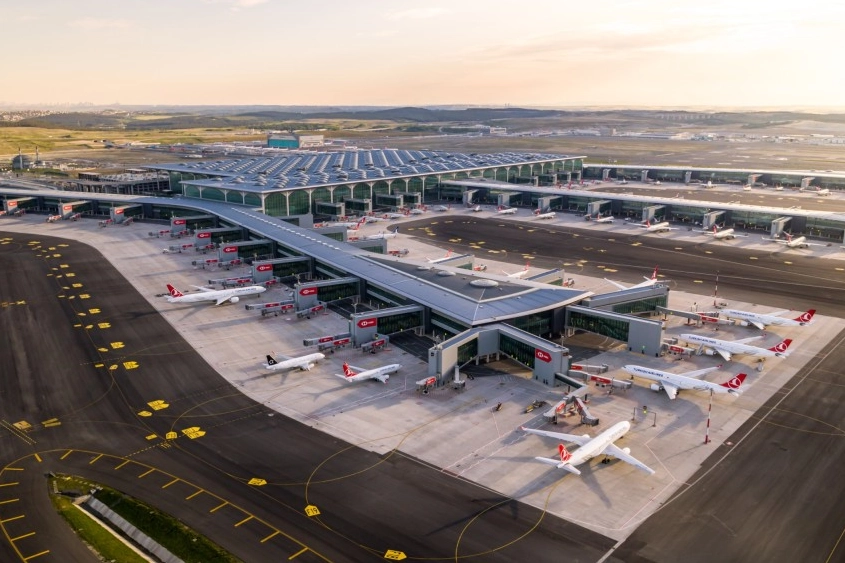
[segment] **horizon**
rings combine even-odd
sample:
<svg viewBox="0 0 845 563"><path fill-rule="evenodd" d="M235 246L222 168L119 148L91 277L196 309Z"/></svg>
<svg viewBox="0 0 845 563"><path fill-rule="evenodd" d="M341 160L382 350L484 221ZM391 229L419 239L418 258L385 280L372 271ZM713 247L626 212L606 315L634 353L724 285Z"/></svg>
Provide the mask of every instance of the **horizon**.
<svg viewBox="0 0 845 563"><path fill-rule="evenodd" d="M570 5L552 0L529 0L515 13L511 4L500 0L466 0L460 3L432 0L421 8L408 8L377 0L363 0L352 4L327 0L318 6L291 4L276 0L184 0L178 3L150 0L143 3L120 3L92 0L83 6L51 0L35 4L16 4L7 8L7 43L22 46L12 61L14 76L5 86L0 107L109 106L259 106L472 107L660 109L739 108L843 108L839 93L845 85L845 77L834 71L845 43L839 32L845 20L845 6L817 0L785 5L755 0L713 0L705 6L657 0L636 3L599 0L588 5Z"/></svg>

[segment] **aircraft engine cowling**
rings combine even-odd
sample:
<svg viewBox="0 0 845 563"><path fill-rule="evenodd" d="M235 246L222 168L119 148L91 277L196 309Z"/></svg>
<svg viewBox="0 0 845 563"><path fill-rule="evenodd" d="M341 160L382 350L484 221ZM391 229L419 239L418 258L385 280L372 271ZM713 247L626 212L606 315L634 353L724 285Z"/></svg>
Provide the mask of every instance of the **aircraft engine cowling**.
<svg viewBox="0 0 845 563"><path fill-rule="evenodd" d="M738 325L744 327L752 326L751 323L748 322L743 320L739 320L735 322Z"/></svg>
<svg viewBox="0 0 845 563"><path fill-rule="evenodd" d="M704 354L708 356L714 356L718 354L719 353L714 350L709 349L705 350Z"/></svg>
<svg viewBox="0 0 845 563"><path fill-rule="evenodd" d="M239 297L235 296L234 296L230 298L230 302L233 303L237 303L239 301Z"/></svg>
<svg viewBox="0 0 845 563"><path fill-rule="evenodd" d="M627 455L628 453L629 455L631 451L630 448L626 447L624 448L622 448L622 451Z"/></svg>
<svg viewBox="0 0 845 563"><path fill-rule="evenodd" d="M315 365L314 363L309 363L307 364L306 364L304 369L307 371L312 369Z"/></svg>
<svg viewBox="0 0 845 563"><path fill-rule="evenodd" d="M653 391L658 392L662 390L662 386L658 384L654 383L652 384L650 384L650 389Z"/></svg>

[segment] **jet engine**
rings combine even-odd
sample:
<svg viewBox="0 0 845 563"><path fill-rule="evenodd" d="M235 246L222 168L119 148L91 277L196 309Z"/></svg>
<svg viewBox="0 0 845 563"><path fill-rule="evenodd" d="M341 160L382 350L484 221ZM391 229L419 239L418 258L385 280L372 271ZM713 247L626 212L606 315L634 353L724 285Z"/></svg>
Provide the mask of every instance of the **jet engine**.
<svg viewBox="0 0 845 563"><path fill-rule="evenodd" d="M660 384L656 384L652 383L654 384L650 384L650 389L653 391L658 392L663 390L663 388Z"/></svg>
<svg viewBox="0 0 845 563"><path fill-rule="evenodd" d="M630 454L631 451L630 448L626 447L624 448L622 448L622 453L623 451L626 455Z"/></svg>
<svg viewBox="0 0 845 563"><path fill-rule="evenodd" d="M232 303L236 303L239 301L239 297L235 296L234 296L229 299L229 301Z"/></svg>

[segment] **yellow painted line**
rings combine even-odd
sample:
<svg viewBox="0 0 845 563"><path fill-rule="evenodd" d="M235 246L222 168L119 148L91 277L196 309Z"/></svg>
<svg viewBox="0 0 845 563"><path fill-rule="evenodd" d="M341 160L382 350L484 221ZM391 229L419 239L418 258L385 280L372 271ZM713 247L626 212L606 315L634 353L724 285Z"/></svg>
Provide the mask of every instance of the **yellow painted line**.
<svg viewBox="0 0 845 563"><path fill-rule="evenodd" d="M69 450L59 459L62 460L63 460L72 453L73 450Z"/></svg>
<svg viewBox="0 0 845 563"><path fill-rule="evenodd" d="M23 468L11 467L7 467L3 469L7 471L23 471Z"/></svg>
<svg viewBox="0 0 845 563"><path fill-rule="evenodd" d="M16 499L11 499L0 501L0 504L6 504L19 501L19 499L15 498Z"/></svg>
<svg viewBox="0 0 845 563"><path fill-rule="evenodd" d="M14 538L9 539L12 543L13 542L35 535L35 532L30 532Z"/></svg>
<svg viewBox="0 0 845 563"><path fill-rule="evenodd" d="M154 468L150 468L149 470L138 476L139 479L142 478L155 471L155 469Z"/></svg>
<svg viewBox="0 0 845 563"><path fill-rule="evenodd" d="M92 464L99 460L102 456L103 458L103 454L99 454L99 455L89 462L89 464Z"/></svg>
<svg viewBox="0 0 845 563"><path fill-rule="evenodd" d="M0 487L12 486L16 486L20 483L18 482L12 482L8 483L4 483L0 484Z"/></svg>
<svg viewBox="0 0 845 563"><path fill-rule="evenodd" d="M277 530L271 534L261 540L260 539L260 543L264 543L276 536L280 534L281 533ZM307 550L307 548L303 548L301 551L289 558L290 559L298 555Z"/></svg>
<svg viewBox="0 0 845 563"><path fill-rule="evenodd" d="M130 460L124 460L124 461L113 469L117 470L121 468L127 464L130 463Z"/></svg>
<svg viewBox="0 0 845 563"><path fill-rule="evenodd" d="M305 552L308 551L308 548L303 548L303 549L296 553L292 555L287 559L290 560L291 560L295 558Z"/></svg>
<svg viewBox="0 0 845 563"><path fill-rule="evenodd" d="M34 455L35 459L39 462L42 462L42 460L38 454L36 452Z"/></svg>
<svg viewBox="0 0 845 563"><path fill-rule="evenodd" d="M185 500L189 500L197 496L203 492L203 491L201 488L194 493L185 498Z"/></svg>
<svg viewBox="0 0 845 563"><path fill-rule="evenodd" d="M167 488L173 484L174 484L181 480L177 478L174 478L172 481L166 484L161 487L163 489Z"/></svg>
<svg viewBox="0 0 845 563"><path fill-rule="evenodd" d="M214 508L209 511L210 513L214 513L215 512L221 508L229 504L228 502L223 502L223 503Z"/></svg>
<svg viewBox="0 0 845 563"><path fill-rule="evenodd" d="M252 515L251 515L234 525L234 527L238 527L254 518Z"/></svg>
<svg viewBox="0 0 845 563"><path fill-rule="evenodd" d="M2 520L0 520L0 524L4 524L8 522L24 518L26 516L22 514L22 515L17 516Z"/></svg>
<svg viewBox="0 0 845 563"><path fill-rule="evenodd" d="M23 559L24 561L28 561L31 559L50 553L50 550L45 550L43 551L30 556Z"/></svg>

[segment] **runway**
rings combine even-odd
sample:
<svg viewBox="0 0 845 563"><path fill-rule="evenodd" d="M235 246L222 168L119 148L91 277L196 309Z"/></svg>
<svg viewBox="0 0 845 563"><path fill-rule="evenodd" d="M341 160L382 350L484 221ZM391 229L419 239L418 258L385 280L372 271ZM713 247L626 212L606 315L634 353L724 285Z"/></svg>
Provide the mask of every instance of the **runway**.
<svg viewBox="0 0 845 563"><path fill-rule="evenodd" d="M837 561L842 559L845 486L840 463L845 457L845 382L840 367L845 361L845 333L840 334L730 438L719 444L698 473L602 562L618 558L627 563L646 562L781 561ZM701 293L712 285L719 270L719 296L792 309L815 307L824 315L845 317L845 284L841 261L803 253L761 250L754 246L688 241L685 236L628 234L621 228L610 230L543 225L536 221L512 221L450 213L403 225L402 232L458 252L472 252L482 264L485 254L520 265L528 258L534 268L566 267L566 272L605 278L609 268L615 280L636 281L658 264L674 288Z"/></svg>
<svg viewBox="0 0 845 563"><path fill-rule="evenodd" d="M38 235L0 233L0 331L8 336L0 360L3 385L0 490L0 520L5 540L0 542L0 559L7 561L96 561L50 506L45 477L50 472L75 474L116 488L170 513L245 561L376 561L393 552L431 560L553 560L563 551L574 560L596 561L612 547L612 540L392 451L384 456L368 452L285 417L249 399L219 376L96 250L77 242Z"/></svg>

